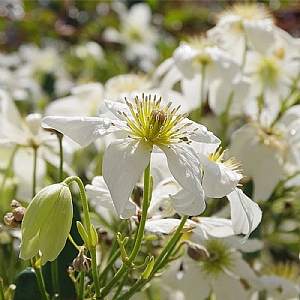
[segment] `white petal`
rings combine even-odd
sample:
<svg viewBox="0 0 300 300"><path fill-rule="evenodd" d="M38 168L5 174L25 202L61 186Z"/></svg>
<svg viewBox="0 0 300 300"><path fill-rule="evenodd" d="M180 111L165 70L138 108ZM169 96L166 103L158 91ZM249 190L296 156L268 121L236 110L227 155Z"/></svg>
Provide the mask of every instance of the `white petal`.
<svg viewBox="0 0 300 300"><path fill-rule="evenodd" d="M200 214L204 211L205 207L205 204L202 197L194 194L186 190L182 189L178 193L174 195L170 195L170 200L174 209L178 212L185 215L191 216L195 216Z"/></svg>
<svg viewBox="0 0 300 300"><path fill-rule="evenodd" d="M257 51L262 52L260 53L265 53L274 45L275 41L274 32L273 27L270 21L262 20L261 21L251 22L245 22L244 24L244 28L246 33L247 39L252 45L255 49Z"/></svg>
<svg viewBox="0 0 300 300"><path fill-rule="evenodd" d="M99 206L107 208L107 209L115 211L115 207L109 191L107 186L104 180L103 176L97 176L92 180L92 184L90 186L89 184L85 186L86 193L88 197L100 212L101 211L101 207L100 209ZM136 205L129 200L121 216L124 219L129 218L135 213L136 209Z"/></svg>
<svg viewBox="0 0 300 300"><path fill-rule="evenodd" d="M125 139L123 140L117 140L112 142L108 147L104 155L103 162L103 176L109 190L118 214L122 215L125 209L135 185L139 180L143 172L147 166L150 160L150 148L144 143L129 139Z"/></svg>
<svg viewBox="0 0 300 300"><path fill-rule="evenodd" d="M226 237L234 235L233 227L232 225L232 221L228 219L223 218L211 217L200 217L199 219L199 223L195 222L200 226L211 236L219 238Z"/></svg>
<svg viewBox="0 0 300 300"><path fill-rule="evenodd" d="M242 257L241 253L239 252L234 252L232 255L233 263L229 268L232 273L237 275L242 279L246 280L251 286L257 288L255 289L259 289L262 288L262 284L261 284L259 279L256 275L254 271L250 266Z"/></svg>
<svg viewBox="0 0 300 300"><path fill-rule="evenodd" d="M258 205L243 193L240 189L236 188L233 192L227 195L228 200L230 201L231 213L231 217L235 233L237 234L241 233L246 234L244 241L248 238L251 232L257 227L261 220L262 216L262 212Z"/></svg>
<svg viewBox="0 0 300 300"><path fill-rule="evenodd" d="M73 96L66 96L68 97L61 98L51 102L47 105L45 112L45 115L50 116L84 116L89 114L90 112L89 111L90 107L86 106L84 102Z"/></svg>
<svg viewBox="0 0 300 300"><path fill-rule="evenodd" d="M191 202L194 203L195 210L199 213L203 212L205 208L204 193L201 183L201 174L200 163L197 156L195 152L190 146L186 144L183 145L179 144L174 145L170 145L169 147L163 147L162 150L166 153L169 168L172 174L177 181L183 188L185 190L193 194L195 198L193 199L197 202ZM187 203L187 207L191 205L191 203ZM183 196L183 192L178 196Z"/></svg>
<svg viewBox="0 0 300 300"><path fill-rule="evenodd" d="M147 220L145 227L146 230L155 233L160 233L169 234L173 232L177 228L180 223L180 220L178 219L161 219L155 220L149 219L151 220Z"/></svg>
<svg viewBox="0 0 300 300"><path fill-rule="evenodd" d="M207 197L216 198L221 198L230 193L235 189L238 183L243 177L243 175L233 171L227 168L224 164L211 161L208 157L202 154L199 154L199 158L201 163L204 168L204 172L202 184Z"/></svg>
<svg viewBox="0 0 300 300"><path fill-rule="evenodd" d="M56 116L50 117L51 116L43 118L42 123L43 128L53 128L67 136L80 145L84 147L87 146L99 138L110 133L117 131L118 129L111 125L111 121L109 119L105 119L96 117L68 117Z"/></svg>
<svg viewBox="0 0 300 300"><path fill-rule="evenodd" d="M283 300L287 299L294 300L298 300L299 298L299 285L283 277L272 275L274 276L262 276L261 279L262 283L268 292L268 295L272 296L268 299L274 299Z"/></svg>
<svg viewBox="0 0 300 300"><path fill-rule="evenodd" d="M14 124L14 126L21 128L22 126L22 118L14 102L9 96L7 92L1 89L0 90L0 108L1 118L2 118Z"/></svg>
<svg viewBox="0 0 300 300"><path fill-rule="evenodd" d="M104 100L104 103L107 108L112 114L118 118L116 119L120 119L120 116L118 112L119 111L123 112L129 116L131 116L131 112L130 112L129 108L126 103L122 102L106 100ZM100 111L99 111L100 113L102 112Z"/></svg>
<svg viewBox="0 0 300 300"><path fill-rule="evenodd" d="M213 289L216 299L232 299L247 300L247 296L246 291L243 286L238 279L234 278L234 277L222 272L220 272L216 278L212 281Z"/></svg>
<svg viewBox="0 0 300 300"><path fill-rule="evenodd" d="M191 125L188 127L189 131L194 131L192 135L190 135L190 139L198 143L192 143L193 147L196 151L198 153L212 153L217 149L221 142L219 138L215 136L212 132L208 131L206 127L203 125L191 121Z"/></svg>

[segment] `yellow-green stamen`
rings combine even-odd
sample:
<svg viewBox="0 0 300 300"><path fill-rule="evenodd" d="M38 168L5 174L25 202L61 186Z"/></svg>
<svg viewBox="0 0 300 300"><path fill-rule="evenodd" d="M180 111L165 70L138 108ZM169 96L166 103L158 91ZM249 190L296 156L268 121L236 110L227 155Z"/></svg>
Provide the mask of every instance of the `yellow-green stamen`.
<svg viewBox="0 0 300 300"><path fill-rule="evenodd" d="M190 142L188 138L196 129L189 131L184 130L193 123L183 121L187 116L187 114L176 114L180 108L179 106L169 111L171 106L171 102L168 103L165 108L161 108L161 98L157 99L155 95L153 99L151 99L151 95L147 96L143 95L141 100L136 96L134 104L130 103L126 98L125 101L131 114L129 115L122 111L118 111L119 115L126 121L128 129L126 130L131 138L143 141L149 144L151 148L154 144L160 146L173 144L181 142L189 143Z"/></svg>
<svg viewBox="0 0 300 300"><path fill-rule="evenodd" d="M208 155L208 156L211 161L216 162L223 163L226 167L232 171L234 171L241 174L243 170L242 169L242 165L241 163L236 161L235 157L232 157L227 160L224 161L225 154L227 153L227 149L226 149L222 151L222 147L220 147L213 153Z"/></svg>

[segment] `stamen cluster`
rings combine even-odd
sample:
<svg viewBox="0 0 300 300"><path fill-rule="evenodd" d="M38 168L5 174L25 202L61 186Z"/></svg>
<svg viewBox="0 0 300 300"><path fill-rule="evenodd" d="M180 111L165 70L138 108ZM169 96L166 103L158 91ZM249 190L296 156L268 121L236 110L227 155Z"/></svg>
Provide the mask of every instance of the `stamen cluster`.
<svg viewBox="0 0 300 300"><path fill-rule="evenodd" d="M151 147L154 145L160 146L173 144L183 142L189 143L190 142L188 138L195 130L188 131L184 130L192 124L191 122L183 122L187 115L188 114L176 114L180 108L179 106L170 110L172 103L168 103L165 108L161 108L161 98L157 99L155 95L152 100L150 95L146 97L143 93L141 101L137 96L132 104L126 98L125 101L130 111L130 115L123 111L118 111L119 115L127 122L127 132L131 138L140 140L148 143Z"/></svg>

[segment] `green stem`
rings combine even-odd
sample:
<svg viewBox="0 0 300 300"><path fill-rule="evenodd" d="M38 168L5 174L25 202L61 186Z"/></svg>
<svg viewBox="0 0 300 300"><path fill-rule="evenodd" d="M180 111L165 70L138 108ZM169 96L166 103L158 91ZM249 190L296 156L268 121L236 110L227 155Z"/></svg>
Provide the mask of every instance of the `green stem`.
<svg viewBox="0 0 300 300"><path fill-rule="evenodd" d="M78 297L79 300L84 300L84 288L85 278L85 274L86 273L82 272L80 274L79 284Z"/></svg>
<svg viewBox="0 0 300 300"><path fill-rule="evenodd" d="M51 276L53 288L54 295L54 299L55 299L59 300L60 298L59 279L58 276L58 261L56 258L55 260L51 262Z"/></svg>
<svg viewBox="0 0 300 300"><path fill-rule="evenodd" d="M34 154L33 161L33 172L32 177L33 175L32 180L32 199L35 196L36 192L36 185L37 169L37 155L38 147L34 146L33 147L33 156Z"/></svg>
<svg viewBox="0 0 300 300"><path fill-rule="evenodd" d="M37 267L36 265L36 261L37 261L35 257L32 260L32 264L35 271L38 284L42 299L43 300L49 300L49 298L47 294L43 277L41 269L41 267Z"/></svg>
<svg viewBox="0 0 300 300"><path fill-rule="evenodd" d="M63 158L64 160L63 153L63 143L62 145L63 135L61 133L57 133L57 137L59 142L59 151L60 157L59 174L59 181L60 183L63 179Z"/></svg>
<svg viewBox="0 0 300 300"><path fill-rule="evenodd" d="M51 263L51 274L53 289L54 295L54 299L55 299L59 300L60 298L59 277L58 270L58 260L56 259L52 262ZM57 133L57 137L59 142L60 165L59 166L59 181L60 183L63 179L63 147L62 142L63 136L61 133Z"/></svg>
<svg viewBox="0 0 300 300"><path fill-rule="evenodd" d="M0 276L0 300L5 300L4 295L4 289L3 280Z"/></svg>
<svg viewBox="0 0 300 300"><path fill-rule="evenodd" d="M41 267L37 267L36 264L36 258L33 258L33 267L35 271L38 283L38 284L42 298L42 300L49 300L46 290L44 281L41 269ZM36 193L37 165L37 156L38 148L37 146L33 146L33 164L32 191L32 197L34 197Z"/></svg>
<svg viewBox="0 0 300 300"><path fill-rule="evenodd" d="M198 122L200 122L202 116L204 104L205 98L204 100L205 93L204 88L205 88L204 84L205 80L205 74L206 64L202 63L201 66L201 74L200 91L200 100L199 115L197 119Z"/></svg>
<svg viewBox="0 0 300 300"><path fill-rule="evenodd" d="M7 167L3 175L4 175L2 180L1 187L1 193L4 193L5 191L5 184L8 177L11 176L13 164L13 161L16 153L18 149L18 146L16 146L13 150L11 155L8 161ZM4 199L4 196L3 197Z"/></svg>
<svg viewBox="0 0 300 300"><path fill-rule="evenodd" d="M92 228L89 212L88 203L85 191L84 186L80 178L76 176L71 176L64 180L64 183L69 184L73 181L75 181L79 187L82 203L84 215L84 220L88 237L89 243L89 249L88 249L91 255L92 265L92 273L93 277L96 296L96 298L100 298L100 291L98 270L96 260L96 249L93 245L92 247L92 243L91 226Z"/></svg>
<svg viewBox="0 0 300 300"><path fill-rule="evenodd" d="M138 229L137 236L135 242L134 247L127 261L128 265L131 265L134 261L136 257L140 250L144 234L145 226L147 218L147 213L150 202L150 183L151 179L150 172L150 163L149 163L144 172L144 192L142 209L142 213L140 223Z"/></svg>
<svg viewBox="0 0 300 300"><path fill-rule="evenodd" d="M150 166L150 162L144 172L144 192L142 208L142 213L140 222L134 246L130 255L126 261L126 264L124 261L121 267L115 275L111 280L101 291L101 298L104 298L109 293L112 288L125 274L133 263L140 250L144 234L145 226L147 218L147 213L150 201L150 189L151 185Z"/></svg>
<svg viewBox="0 0 300 300"><path fill-rule="evenodd" d="M185 223L188 218L188 216L184 216L175 232L165 247L156 260L154 264L153 269L150 275L146 280L141 277L132 285L130 289L118 298L116 299L119 300L123 300L130 299L131 296L139 290L154 277L156 273L162 266L172 253L172 252L178 241L180 237L181 233L182 230Z"/></svg>

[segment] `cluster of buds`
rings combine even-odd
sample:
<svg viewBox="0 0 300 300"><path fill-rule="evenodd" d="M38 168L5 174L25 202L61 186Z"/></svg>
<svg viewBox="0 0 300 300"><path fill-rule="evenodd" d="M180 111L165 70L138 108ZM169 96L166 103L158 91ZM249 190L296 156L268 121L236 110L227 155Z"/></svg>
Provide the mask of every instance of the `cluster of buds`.
<svg viewBox="0 0 300 300"><path fill-rule="evenodd" d="M24 217L25 211L26 213L26 208L21 205L18 201L14 200L12 200L11 207L15 208L11 211L13 212L6 213L6 214L4 217L4 222L6 225L7 226L11 228L20 228L21 226L22 221Z"/></svg>

